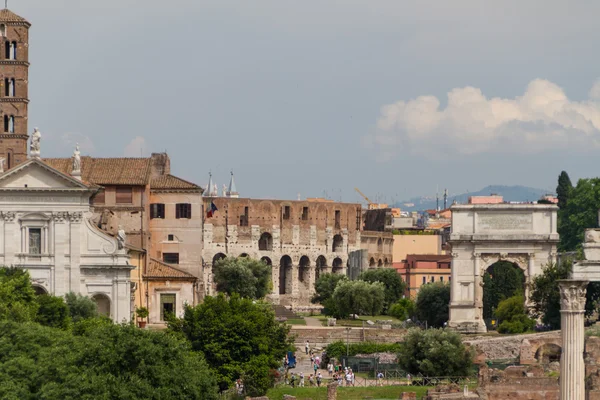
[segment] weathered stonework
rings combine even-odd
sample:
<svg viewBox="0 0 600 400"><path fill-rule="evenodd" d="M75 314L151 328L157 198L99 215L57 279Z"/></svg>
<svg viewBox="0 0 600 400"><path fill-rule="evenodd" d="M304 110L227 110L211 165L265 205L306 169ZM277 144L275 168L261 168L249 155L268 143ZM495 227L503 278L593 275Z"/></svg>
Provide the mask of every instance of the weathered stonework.
<svg viewBox="0 0 600 400"><path fill-rule="evenodd" d="M482 315L483 303L483 276L488 267L494 263L501 260L512 262L523 270L527 284L534 275L540 274L544 265L550 262L556 261L556 248L559 237L557 231L557 207L553 205L515 204L486 204L482 205L452 205L452 232L450 236L450 243L452 247L451 297L449 326L464 333L479 333L487 331ZM526 286L526 299L528 296L528 286Z"/></svg>

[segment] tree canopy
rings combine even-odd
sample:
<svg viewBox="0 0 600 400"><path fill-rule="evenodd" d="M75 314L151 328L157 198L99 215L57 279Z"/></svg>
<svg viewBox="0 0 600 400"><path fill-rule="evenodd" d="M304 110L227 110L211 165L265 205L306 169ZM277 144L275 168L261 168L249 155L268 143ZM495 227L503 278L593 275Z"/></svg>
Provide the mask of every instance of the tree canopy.
<svg viewBox="0 0 600 400"><path fill-rule="evenodd" d="M407 298L402 298L392 305L389 309L388 314L399 319L399 320L404 321L410 318L412 318L415 313L416 308L415 304L411 299Z"/></svg>
<svg viewBox="0 0 600 400"><path fill-rule="evenodd" d="M414 327L408 331L398 357L401 367L412 374L420 374L431 377L461 377L469 375L472 364L473 355L469 349L464 345L460 334L444 329L433 329L423 330Z"/></svg>
<svg viewBox="0 0 600 400"><path fill-rule="evenodd" d="M590 179L580 179L575 187L570 192L566 200L566 204L559 210L558 232L560 236L559 250L564 251L574 251L581 248L584 238L584 233L586 228L594 228L598 226L598 211L600 208L600 178L592 178Z"/></svg>
<svg viewBox="0 0 600 400"><path fill-rule="evenodd" d="M262 261L257 260L247 257L228 257L218 261L213 268L214 272L214 279L217 286L217 290L231 295L236 292L242 297L254 299L260 299L266 296L272 290L271 271L271 267Z"/></svg>
<svg viewBox="0 0 600 400"><path fill-rule="evenodd" d="M415 316L421 321L427 321L429 327L442 327L444 323L448 321L449 317L450 289L450 285L442 282L436 282L421 286L417 295Z"/></svg>
<svg viewBox="0 0 600 400"><path fill-rule="evenodd" d="M558 202L558 207L563 210L567 203L573 189L573 186L569 177L566 171L562 171L559 176L558 181L557 189L556 190Z"/></svg>
<svg viewBox="0 0 600 400"><path fill-rule="evenodd" d="M524 304L525 300L523 294L517 294L500 302L495 313L500 323L498 330L501 333L510 333L515 334L530 331L535 327L535 320L529 318L527 311Z"/></svg>
<svg viewBox="0 0 600 400"><path fill-rule="evenodd" d="M346 318L351 314L374 315L380 314L383 308L385 297L385 287L383 283L379 282L372 283L360 280L352 281L345 280L338 283L333 293L332 300L335 304L335 312L337 317Z"/></svg>
<svg viewBox="0 0 600 400"><path fill-rule="evenodd" d="M252 301L234 294L229 298L221 294L215 297L206 297L203 303L194 307L187 305L182 319L173 318L169 323L169 331L187 338L191 343L193 350L203 353L209 366L216 372L220 388L225 389L241 376L252 377L244 383L248 395L263 395L273 382L270 370L278 367L287 350L291 348L291 341L288 337L289 327L276 321L271 305L266 303Z"/></svg>
<svg viewBox="0 0 600 400"><path fill-rule="evenodd" d="M370 269L362 273L359 277L360 280L373 283L376 282L382 282L385 288L385 295L383 308L383 312L387 311L391 305L398 301L402 296L405 289L405 284L395 269L389 268L379 268L375 269Z"/></svg>
<svg viewBox="0 0 600 400"><path fill-rule="evenodd" d="M525 285L525 277L523 271L511 262L505 261L498 261L490 266L484 275L483 280L484 285L483 296L483 316L485 319L492 318L495 310L501 301L518 293L523 293Z"/></svg>

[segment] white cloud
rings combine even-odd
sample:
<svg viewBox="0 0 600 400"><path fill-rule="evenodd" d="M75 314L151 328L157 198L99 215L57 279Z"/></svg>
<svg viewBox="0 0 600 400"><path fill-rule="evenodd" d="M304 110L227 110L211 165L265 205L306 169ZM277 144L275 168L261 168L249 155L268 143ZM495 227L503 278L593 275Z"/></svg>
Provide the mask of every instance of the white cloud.
<svg viewBox="0 0 600 400"><path fill-rule="evenodd" d="M64 146L71 149L71 153L68 154L69 157L77 144L79 144L81 152L84 154L92 154L95 150L95 145L90 137L80 133L66 133L61 136L61 140Z"/></svg>
<svg viewBox="0 0 600 400"><path fill-rule="evenodd" d="M472 154L486 152L512 152L533 153L562 148L587 148L600 146L600 79L595 83L589 94L590 100L580 102L569 100L561 87L547 80L537 79L529 83L523 95L510 99L485 97L480 89L472 87L456 88L449 91L447 106L441 109L439 99L433 96L424 96L383 106L374 131L366 139L367 144L377 147L383 158L389 159L403 150L418 154L446 154L450 152L462 154Z"/></svg>
<svg viewBox="0 0 600 400"><path fill-rule="evenodd" d="M137 136L131 140L129 144L124 148L124 157L144 157L147 153L147 147L145 138L141 136Z"/></svg>

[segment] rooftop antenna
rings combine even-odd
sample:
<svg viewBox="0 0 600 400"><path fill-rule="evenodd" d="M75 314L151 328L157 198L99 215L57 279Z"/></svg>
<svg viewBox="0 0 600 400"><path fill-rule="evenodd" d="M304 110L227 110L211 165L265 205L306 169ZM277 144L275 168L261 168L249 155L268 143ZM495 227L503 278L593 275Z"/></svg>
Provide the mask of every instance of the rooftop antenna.
<svg viewBox="0 0 600 400"><path fill-rule="evenodd" d="M7 9L7 6L8 0L5 0L5 9Z"/></svg>

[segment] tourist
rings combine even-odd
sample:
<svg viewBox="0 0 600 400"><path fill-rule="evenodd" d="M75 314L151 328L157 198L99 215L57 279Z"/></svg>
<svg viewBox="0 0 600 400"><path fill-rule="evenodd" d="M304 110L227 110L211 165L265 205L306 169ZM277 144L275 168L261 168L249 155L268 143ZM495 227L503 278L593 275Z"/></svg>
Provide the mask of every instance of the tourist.
<svg viewBox="0 0 600 400"><path fill-rule="evenodd" d="M309 353L309 341L307 340L305 344L305 351L308 356Z"/></svg>
<svg viewBox="0 0 600 400"><path fill-rule="evenodd" d="M343 382L343 377L341 373L341 371L337 376L338 385L341 386L342 386Z"/></svg>
<svg viewBox="0 0 600 400"><path fill-rule="evenodd" d="M243 395L244 387L241 379L238 379L235 385L238 396L242 396Z"/></svg>
<svg viewBox="0 0 600 400"><path fill-rule="evenodd" d="M333 374L333 366L331 362L329 362L327 366L327 368L330 378Z"/></svg>
<svg viewBox="0 0 600 400"><path fill-rule="evenodd" d="M294 372L292 372L290 383L291 387L293 388L295 387L295 383L296 377Z"/></svg>
<svg viewBox="0 0 600 400"><path fill-rule="evenodd" d="M303 372L300 372L300 376L299 387L304 387L305 385L305 380Z"/></svg>
<svg viewBox="0 0 600 400"><path fill-rule="evenodd" d="M346 372L345 376L346 382L346 386L350 386L351 385L352 377L350 372L348 372L350 371Z"/></svg>
<svg viewBox="0 0 600 400"><path fill-rule="evenodd" d="M317 381L317 386L319 386L320 387L322 379L322 377L321 372L319 372L316 379Z"/></svg>
<svg viewBox="0 0 600 400"><path fill-rule="evenodd" d="M310 374L309 379L309 385L310 387L314 386L313 374Z"/></svg>
<svg viewBox="0 0 600 400"><path fill-rule="evenodd" d="M320 357L318 356L315 357L315 362L318 368L320 368Z"/></svg>
<svg viewBox="0 0 600 400"><path fill-rule="evenodd" d="M382 386L382 380L384 376L382 372L380 370L379 373L377 375L378 386Z"/></svg>
<svg viewBox="0 0 600 400"><path fill-rule="evenodd" d="M313 367L315 375L316 375L318 367L316 361L314 364L313 362Z"/></svg>
<svg viewBox="0 0 600 400"><path fill-rule="evenodd" d="M286 385L289 384L289 371L286 369L284 376L284 382Z"/></svg>
<svg viewBox="0 0 600 400"><path fill-rule="evenodd" d="M411 385L412 383L411 379L411 375L409 374L407 374L407 377L408 385Z"/></svg>

